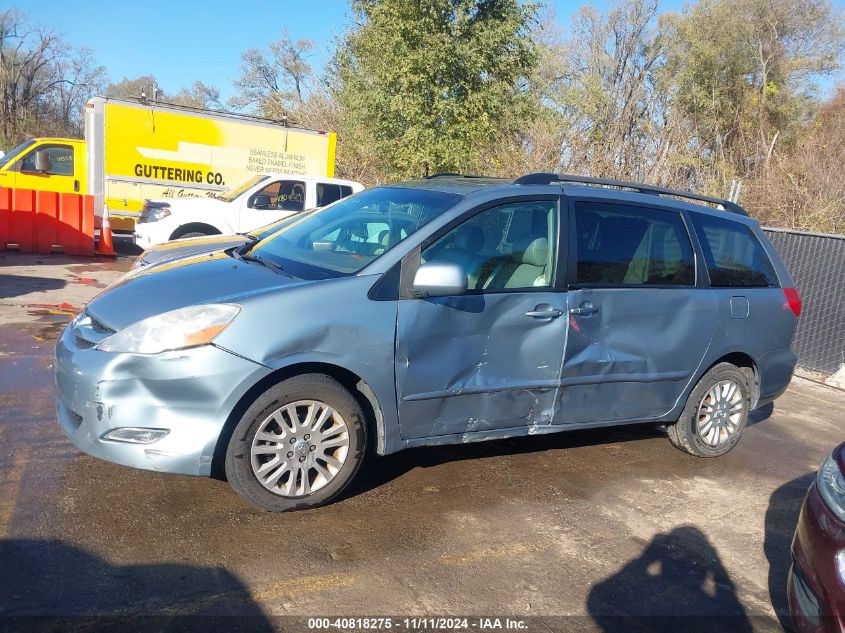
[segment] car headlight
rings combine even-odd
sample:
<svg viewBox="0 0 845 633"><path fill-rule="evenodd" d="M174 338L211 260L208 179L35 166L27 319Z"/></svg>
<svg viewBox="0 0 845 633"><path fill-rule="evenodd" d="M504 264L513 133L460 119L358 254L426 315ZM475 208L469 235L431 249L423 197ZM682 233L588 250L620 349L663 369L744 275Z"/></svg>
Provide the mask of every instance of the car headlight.
<svg viewBox="0 0 845 633"><path fill-rule="evenodd" d="M145 223L156 222L171 215L171 212L168 206L154 206L156 207L144 206L137 223Z"/></svg>
<svg viewBox="0 0 845 633"><path fill-rule="evenodd" d="M831 452L822 464L817 477L817 487L820 494L828 507L841 521L845 522L845 478Z"/></svg>
<svg viewBox="0 0 845 633"><path fill-rule="evenodd" d="M239 306L227 304L209 304L182 308L144 319L102 340L97 346L100 351L145 354L155 354L166 351L183 349L208 344L229 325L239 312Z"/></svg>

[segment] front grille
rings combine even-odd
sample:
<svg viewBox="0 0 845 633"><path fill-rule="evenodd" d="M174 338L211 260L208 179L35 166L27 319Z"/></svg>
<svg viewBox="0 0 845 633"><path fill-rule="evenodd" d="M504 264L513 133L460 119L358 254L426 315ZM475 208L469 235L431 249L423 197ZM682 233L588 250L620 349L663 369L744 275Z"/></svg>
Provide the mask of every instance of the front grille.
<svg viewBox="0 0 845 633"><path fill-rule="evenodd" d="M74 342L79 348L88 349L94 346L101 341L115 332L115 331L86 313L75 322L73 328Z"/></svg>
<svg viewBox="0 0 845 633"><path fill-rule="evenodd" d="M74 333L74 342L77 347L84 349L88 349L94 347L95 343L82 338L78 334Z"/></svg>
<svg viewBox="0 0 845 633"><path fill-rule="evenodd" d="M107 334L111 334L115 332L115 331L92 317L89 316L91 325L94 330L100 333Z"/></svg>

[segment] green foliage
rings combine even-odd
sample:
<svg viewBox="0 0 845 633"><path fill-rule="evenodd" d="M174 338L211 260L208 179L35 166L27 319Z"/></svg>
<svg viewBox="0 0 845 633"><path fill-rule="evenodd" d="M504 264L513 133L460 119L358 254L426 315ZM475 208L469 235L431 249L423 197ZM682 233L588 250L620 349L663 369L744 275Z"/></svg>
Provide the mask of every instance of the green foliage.
<svg viewBox="0 0 845 633"><path fill-rule="evenodd" d="M814 99L816 77L829 73L837 67L843 44L842 21L832 10L828 0L700 0L681 14L668 14L665 24L669 49L665 68L675 96L674 103L690 124L692 140L701 151L701 158L715 157L728 161L741 176L765 167L776 134L783 141L790 140L807 119L808 110Z"/></svg>
<svg viewBox="0 0 845 633"><path fill-rule="evenodd" d="M502 135L527 114L528 101L522 88L536 61L536 51L528 32L538 6L513 0L430 0L426 2L408 2L400 0L355 0L352 6L360 26L349 32L334 56L333 93L349 122L371 143L375 152L384 157L396 176L409 177L444 171L473 171Z"/></svg>

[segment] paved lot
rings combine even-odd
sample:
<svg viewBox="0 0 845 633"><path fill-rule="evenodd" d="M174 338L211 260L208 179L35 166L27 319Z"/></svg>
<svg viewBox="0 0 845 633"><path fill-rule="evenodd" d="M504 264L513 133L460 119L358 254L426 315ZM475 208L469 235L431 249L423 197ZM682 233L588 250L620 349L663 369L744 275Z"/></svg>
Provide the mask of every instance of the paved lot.
<svg viewBox="0 0 845 633"><path fill-rule="evenodd" d="M362 477L340 501L324 509L284 515L267 514L244 505L224 482L130 470L79 454L65 439L55 423L51 387L51 347L68 314L128 268L130 259L106 262L0 253L0 615L252 615L249 629L285 626L271 616L290 614L452 614L538 616L571 616L551 621L551 629L617 631L625 627L613 614L735 616L723 622L722 630L779 630L777 611L783 618L789 544L803 495L824 454L844 437L845 393L798 379L774 406L758 411L738 448L724 458L703 461L676 451L658 430L647 428L596 430L456 447L415 450L368 462Z"/></svg>

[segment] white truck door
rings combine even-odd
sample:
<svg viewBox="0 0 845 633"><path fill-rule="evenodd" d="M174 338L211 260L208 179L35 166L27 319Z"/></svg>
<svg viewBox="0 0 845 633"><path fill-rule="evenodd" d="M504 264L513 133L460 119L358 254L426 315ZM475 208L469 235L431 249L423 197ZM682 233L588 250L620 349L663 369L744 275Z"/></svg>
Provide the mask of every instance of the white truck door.
<svg viewBox="0 0 845 633"><path fill-rule="evenodd" d="M240 211L238 232L247 232L303 210L305 210L307 186L306 182L294 179L274 179L263 182L245 198Z"/></svg>

